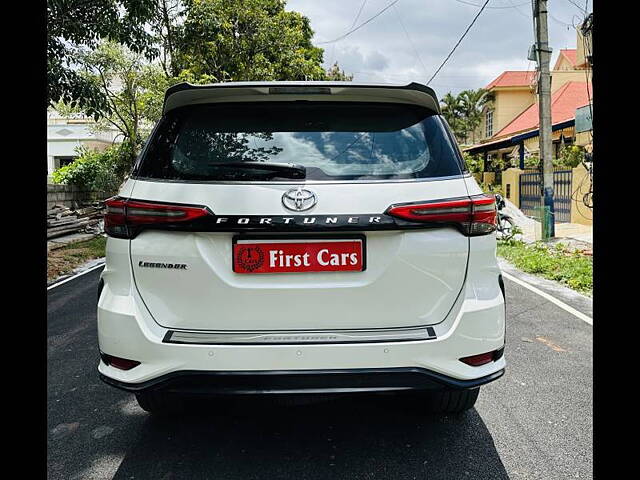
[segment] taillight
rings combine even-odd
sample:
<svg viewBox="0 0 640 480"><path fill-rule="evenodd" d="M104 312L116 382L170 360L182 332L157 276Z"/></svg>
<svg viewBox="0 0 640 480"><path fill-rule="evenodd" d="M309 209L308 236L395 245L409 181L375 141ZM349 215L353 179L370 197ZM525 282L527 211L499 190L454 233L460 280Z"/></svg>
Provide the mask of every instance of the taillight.
<svg viewBox="0 0 640 480"><path fill-rule="evenodd" d="M170 225L175 223L186 222L202 217L210 215L210 211L206 207L157 203L123 199L119 197L113 197L105 201L106 209L104 221L104 228L106 233L111 236L121 238L132 238L143 225Z"/></svg>
<svg viewBox="0 0 640 480"><path fill-rule="evenodd" d="M483 235L493 232L496 228L497 213L495 203L495 197L491 195L475 195L477 196L434 201L390 206L386 213L392 216L413 222L451 224L458 226L465 235L472 236Z"/></svg>

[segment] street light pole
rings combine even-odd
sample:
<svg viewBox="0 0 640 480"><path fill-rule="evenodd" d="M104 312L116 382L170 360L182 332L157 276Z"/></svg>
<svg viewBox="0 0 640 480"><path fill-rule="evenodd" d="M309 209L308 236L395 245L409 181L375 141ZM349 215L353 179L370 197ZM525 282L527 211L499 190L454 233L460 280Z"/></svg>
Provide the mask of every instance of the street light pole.
<svg viewBox="0 0 640 480"><path fill-rule="evenodd" d="M548 44L547 0L534 0L534 17L536 36L536 46L538 66L539 125L539 136L540 154L543 165L543 203L545 207L549 207L551 218L548 228L549 236L554 238L555 234L554 201L553 168L552 153L552 128L551 105L551 78L549 68L551 50Z"/></svg>

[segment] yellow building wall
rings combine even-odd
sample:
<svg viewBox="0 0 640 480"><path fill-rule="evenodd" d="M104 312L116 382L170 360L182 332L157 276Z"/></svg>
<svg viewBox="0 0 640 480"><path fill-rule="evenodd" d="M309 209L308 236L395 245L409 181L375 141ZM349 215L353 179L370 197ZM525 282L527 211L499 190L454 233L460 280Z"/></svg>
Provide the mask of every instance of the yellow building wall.
<svg viewBox="0 0 640 480"><path fill-rule="evenodd" d="M555 71L555 70L551 72L551 89L552 93L557 90L565 84L572 81L579 82L583 82L587 81L587 74L591 82L591 74L583 70Z"/></svg>
<svg viewBox="0 0 640 480"><path fill-rule="evenodd" d="M576 62L578 66L584 66L587 62L585 55L585 51L583 41L583 36L579 28L577 28L577 55ZM592 52L592 36L588 35L586 39L587 46Z"/></svg>
<svg viewBox="0 0 640 480"><path fill-rule="evenodd" d="M503 171L502 176L502 189L506 198L511 202L518 208L520 207L519 202L519 180L520 176L524 171L520 169L516 168L510 168Z"/></svg>
<svg viewBox="0 0 640 480"><path fill-rule="evenodd" d="M570 61L563 55L560 55L560 56L556 62L556 63L552 72L552 74L558 71L560 71L573 70L574 68Z"/></svg>
<svg viewBox="0 0 640 480"><path fill-rule="evenodd" d="M521 113L534 103L536 97L531 89L527 88L525 89L495 89L495 96L494 105L493 128L494 135L508 124Z"/></svg>
<svg viewBox="0 0 640 480"><path fill-rule="evenodd" d="M593 211L584 204L583 199L584 195L589 191L590 183L588 171L583 165L580 165L573 169L571 187L572 196L571 203L571 223L577 223L585 225L592 225L593 217Z"/></svg>
<svg viewBox="0 0 640 480"><path fill-rule="evenodd" d="M496 175L495 172L483 172L482 177L482 182L486 185L492 185L495 183L495 179Z"/></svg>
<svg viewBox="0 0 640 480"><path fill-rule="evenodd" d="M575 141L575 145L580 146L584 146L588 145L592 143L592 137L591 139L592 132L586 131L584 132L578 132L576 135Z"/></svg>

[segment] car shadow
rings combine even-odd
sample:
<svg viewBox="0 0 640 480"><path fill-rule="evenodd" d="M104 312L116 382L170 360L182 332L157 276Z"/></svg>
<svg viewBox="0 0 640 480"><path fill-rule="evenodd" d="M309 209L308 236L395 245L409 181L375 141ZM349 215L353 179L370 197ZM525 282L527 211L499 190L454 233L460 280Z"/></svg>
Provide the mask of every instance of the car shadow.
<svg viewBox="0 0 640 480"><path fill-rule="evenodd" d="M265 399L244 399L214 406L200 402L189 402L187 413L169 417L146 416L136 442L128 446L125 456L113 479L143 478L164 479L319 479L354 478L509 479L490 434L475 408L461 415L428 415L401 396L353 396L333 399L311 399L310 403Z"/></svg>

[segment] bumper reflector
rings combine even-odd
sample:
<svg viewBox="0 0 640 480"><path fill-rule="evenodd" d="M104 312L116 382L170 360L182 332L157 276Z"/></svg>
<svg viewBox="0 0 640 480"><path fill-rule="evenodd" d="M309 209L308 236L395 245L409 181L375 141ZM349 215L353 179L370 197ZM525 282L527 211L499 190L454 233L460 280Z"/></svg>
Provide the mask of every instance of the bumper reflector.
<svg viewBox="0 0 640 480"><path fill-rule="evenodd" d="M459 360L468 365L473 366L480 366L491 362L499 359L502 355L504 349L502 348L498 350L480 354L461 358Z"/></svg>
<svg viewBox="0 0 640 480"><path fill-rule="evenodd" d="M133 360L117 357L103 353L101 353L101 358L104 363L109 366L123 370L130 370L135 367L141 364L141 362Z"/></svg>

